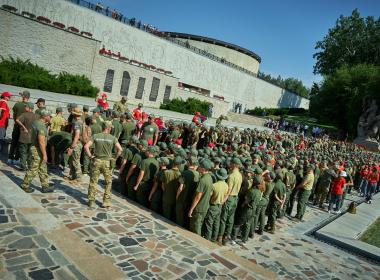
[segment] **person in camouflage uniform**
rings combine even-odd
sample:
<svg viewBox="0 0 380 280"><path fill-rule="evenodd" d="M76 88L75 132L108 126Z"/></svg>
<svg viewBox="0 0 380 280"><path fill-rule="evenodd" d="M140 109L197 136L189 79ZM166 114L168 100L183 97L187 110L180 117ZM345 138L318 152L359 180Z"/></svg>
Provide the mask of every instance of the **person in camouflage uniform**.
<svg viewBox="0 0 380 280"><path fill-rule="evenodd" d="M127 97L123 96L120 101L116 102L113 107L113 110L119 112L121 114L126 114L124 113L128 112L127 99Z"/></svg>
<svg viewBox="0 0 380 280"><path fill-rule="evenodd" d="M71 127L72 141L71 146L67 149L67 153L69 157L70 177L71 180L80 180L82 174L81 169L80 159L82 150L82 144L83 128L83 124L81 120L82 113L80 109L77 107L72 110L71 114L74 116L73 122Z"/></svg>
<svg viewBox="0 0 380 280"><path fill-rule="evenodd" d="M47 171L47 160L48 160L46 148L48 132L47 131L47 125L50 121L51 116L51 112L45 109L40 111L39 119L32 122L32 135L31 137L32 141L32 145L30 149L31 153L31 165L26 173L22 183L21 182L21 187L25 192L30 193L34 191L30 186L31 182L38 174L42 188L42 192L46 193L49 192L53 192L53 188L49 186L48 176Z"/></svg>
<svg viewBox="0 0 380 280"><path fill-rule="evenodd" d="M122 149L116 138L110 134L112 127L112 122L106 121L102 123L103 132L98 134L94 135L92 140L87 143L84 148L88 156L92 161L91 173L89 186L88 191L88 206L91 208L95 207L96 191L99 178L100 174L103 174L106 183L104 191L103 202L102 207L107 208L111 206L112 173L115 166L116 159L121 155ZM112 158L112 149L115 147L117 151L115 158ZM90 148L94 143L94 154L91 153Z"/></svg>
<svg viewBox="0 0 380 280"><path fill-rule="evenodd" d="M279 210L283 208L285 203L286 197L286 187L284 183L283 182L283 174L279 172L280 173L276 173L275 183L270 200L268 206L268 219L266 227L265 225L265 230L266 230L273 234L275 231L275 224Z"/></svg>

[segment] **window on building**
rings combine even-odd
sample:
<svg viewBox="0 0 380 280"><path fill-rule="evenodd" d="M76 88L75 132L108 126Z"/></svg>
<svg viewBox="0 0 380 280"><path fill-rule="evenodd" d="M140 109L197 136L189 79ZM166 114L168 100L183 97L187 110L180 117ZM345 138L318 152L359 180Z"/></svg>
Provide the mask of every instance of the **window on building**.
<svg viewBox="0 0 380 280"><path fill-rule="evenodd" d="M149 101L156 101L157 99L159 88L160 83L160 79L153 77L152 83L151 90L149 98Z"/></svg>
<svg viewBox="0 0 380 280"><path fill-rule="evenodd" d="M104 86L104 92L112 93L113 82L114 74L114 70L110 69L108 69L106 73L105 81Z"/></svg>
<svg viewBox="0 0 380 280"><path fill-rule="evenodd" d="M166 86L165 89L163 101L165 103L169 101L170 99L171 90L171 86Z"/></svg>
<svg viewBox="0 0 380 280"><path fill-rule="evenodd" d="M135 98L138 99L142 99L143 94L144 92L144 88L146 79L142 77L139 77L138 85L137 88Z"/></svg>
<svg viewBox="0 0 380 280"><path fill-rule="evenodd" d="M124 71L123 74L121 86L120 93L121 96L127 96L128 94L130 83L131 78L130 77L129 73L126 71Z"/></svg>

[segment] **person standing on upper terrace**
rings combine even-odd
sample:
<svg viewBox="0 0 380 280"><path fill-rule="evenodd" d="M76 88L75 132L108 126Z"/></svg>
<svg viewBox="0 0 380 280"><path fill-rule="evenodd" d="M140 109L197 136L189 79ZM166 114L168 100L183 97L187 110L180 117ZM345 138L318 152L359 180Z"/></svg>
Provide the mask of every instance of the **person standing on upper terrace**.
<svg viewBox="0 0 380 280"><path fill-rule="evenodd" d="M108 110L109 108L109 104L107 99L107 95L108 94L104 93L101 95L101 99L98 99L97 101L97 105L105 110Z"/></svg>
<svg viewBox="0 0 380 280"><path fill-rule="evenodd" d="M6 135L6 131L8 126L8 122L10 117L10 109L7 102L11 97L12 96L9 92L5 92L1 95L0 104L0 152L2 149L3 142L4 140Z"/></svg>

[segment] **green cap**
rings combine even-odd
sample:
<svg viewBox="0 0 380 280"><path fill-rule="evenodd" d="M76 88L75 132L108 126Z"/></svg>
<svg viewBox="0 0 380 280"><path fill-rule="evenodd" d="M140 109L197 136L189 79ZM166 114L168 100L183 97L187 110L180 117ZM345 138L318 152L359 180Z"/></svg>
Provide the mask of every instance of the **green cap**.
<svg viewBox="0 0 380 280"><path fill-rule="evenodd" d="M89 106L87 105L83 105L83 111L84 111L88 112L89 110Z"/></svg>
<svg viewBox="0 0 380 280"><path fill-rule="evenodd" d="M261 184L262 183L262 179L261 176L254 176L253 179L253 185L255 185L256 186Z"/></svg>
<svg viewBox="0 0 380 280"><path fill-rule="evenodd" d="M162 150L166 150L167 148L167 144L165 142L161 142L159 145L159 146L161 149Z"/></svg>
<svg viewBox="0 0 380 280"><path fill-rule="evenodd" d="M173 161L173 164L176 165L180 165L185 163L187 161L183 160L183 158L179 156L176 156Z"/></svg>
<svg viewBox="0 0 380 280"><path fill-rule="evenodd" d="M140 140L140 145L141 145L146 148L148 147L148 142L145 140Z"/></svg>
<svg viewBox="0 0 380 280"><path fill-rule="evenodd" d="M51 111L50 111L46 109L42 109L39 114L41 116L51 116Z"/></svg>
<svg viewBox="0 0 380 280"><path fill-rule="evenodd" d="M231 164L241 165L242 164L239 158L236 157L231 160Z"/></svg>
<svg viewBox="0 0 380 280"><path fill-rule="evenodd" d="M213 168L213 163L208 159L202 159L204 160L200 161L199 166L204 169L209 170Z"/></svg>
<svg viewBox="0 0 380 280"><path fill-rule="evenodd" d="M226 180L228 177L228 173L226 169L222 168L221 168L217 170L215 174L216 177L220 180Z"/></svg>
<svg viewBox="0 0 380 280"><path fill-rule="evenodd" d="M160 164L162 164L166 166L170 164L169 158L165 157L161 157L157 159Z"/></svg>
<svg viewBox="0 0 380 280"><path fill-rule="evenodd" d="M34 104L31 102L27 102L25 105L25 107L28 107L32 109L34 108Z"/></svg>
<svg viewBox="0 0 380 280"><path fill-rule="evenodd" d="M147 148L147 152L149 153L153 153L152 154L156 153L157 150L155 146L150 146Z"/></svg>
<svg viewBox="0 0 380 280"><path fill-rule="evenodd" d="M102 127L103 129L108 128L113 128L113 125L111 121L105 121L102 123Z"/></svg>
<svg viewBox="0 0 380 280"><path fill-rule="evenodd" d="M190 157L189 161L191 165L195 166L199 166L198 158L194 156Z"/></svg>
<svg viewBox="0 0 380 280"><path fill-rule="evenodd" d="M112 114L114 117L120 117L120 113L117 111L113 111Z"/></svg>
<svg viewBox="0 0 380 280"><path fill-rule="evenodd" d="M63 110L62 107L57 107L56 109L56 113L60 113L64 111Z"/></svg>

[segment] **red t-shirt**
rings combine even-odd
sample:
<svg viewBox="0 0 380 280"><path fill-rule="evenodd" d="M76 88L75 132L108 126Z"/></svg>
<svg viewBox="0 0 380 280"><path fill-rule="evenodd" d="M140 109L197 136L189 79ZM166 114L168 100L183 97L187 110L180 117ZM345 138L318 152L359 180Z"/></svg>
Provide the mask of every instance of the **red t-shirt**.
<svg viewBox="0 0 380 280"><path fill-rule="evenodd" d="M3 127L7 128L8 126L8 122L10 115L10 109L6 101L4 100L0 100L0 127Z"/></svg>
<svg viewBox="0 0 380 280"><path fill-rule="evenodd" d="M139 108L135 108L137 109L134 109L133 113L133 117L135 120L139 120L140 121L142 116L142 112Z"/></svg>
<svg viewBox="0 0 380 280"><path fill-rule="evenodd" d="M196 125L200 125L200 124L198 120L198 116L194 116L192 120L192 122L196 124Z"/></svg>
<svg viewBox="0 0 380 280"><path fill-rule="evenodd" d="M344 191L343 190L346 183L346 182L345 178L341 177L336 179L335 179L333 183L331 191L333 194L342 195Z"/></svg>
<svg viewBox="0 0 380 280"><path fill-rule="evenodd" d="M377 184L377 183L379 180L379 173L375 172L376 173L371 173L368 177L369 182L372 184Z"/></svg>
<svg viewBox="0 0 380 280"><path fill-rule="evenodd" d="M98 99L97 101L98 105L102 107L103 109L107 110L109 107L109 105L107 101L103 101L102 99Z"/></svg>

